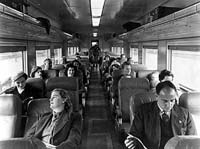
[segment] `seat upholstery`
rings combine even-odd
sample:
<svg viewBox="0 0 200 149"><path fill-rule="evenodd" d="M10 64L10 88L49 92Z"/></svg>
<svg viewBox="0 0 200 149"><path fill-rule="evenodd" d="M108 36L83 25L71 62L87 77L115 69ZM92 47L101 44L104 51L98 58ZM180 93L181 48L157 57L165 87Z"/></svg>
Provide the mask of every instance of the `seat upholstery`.
<svg viewBox="0 0 200 149"><path fill-rule="evenodd" d="M61 88L66 90L70 92L70 95L71 101L73 105L73 109L74 111L78 111L79 109L79 85L78 78L74 77L55 77L53 78L49 78L46 82L46 92L47 90L46 96L49 97L50 97L51 91L56 88Z"/></svg>
<svg viewBox="0 0 200 149"><path fill-rule="evenodd" d="M114 70L112 74L112 77L113 79L111 92L112 92L114 98L118 98L118 84L120 77L122 74L121 70Z"/></svg>
<svg viewBox="0 0 200 149"><path fill-rule="evenodd" d="M197 134L200 135L200 92L187 92L189 93L184 93L180 96L179 101L179 105L185 108L189 109L190 113L191 113L194 120L197 131Z"/></svg>
<svg viewBox="0 0 200 149"><path fill-rule="evenodd" d="M22 103L21 99L18 98L18 96L11 94L0 95L0 139L4 139L9 138L19 137L21 134L20 127L21 129L21 119L22 107Z"/></svg>
<svg viewBox="0 0 200 149"><path fill-rule="evenodd" d="M25 130L25 134L27 132L30 127L31 129L31 127L35 122L41 118L41 116L45 114L46 113L52 112L51 111L49 101L49 99L47 98L38 98L40 99L35 99L29 102L27 110L27 118Z"/></svg>
<svg viewBox="0 0 200 149"><path fill-rule="evenodd" d="M43 79L39 78L28 78L27 80L27 84L29 84L38 90L39 94L38 92L39 97L41 97L41 98L45 96L45 81Z"/></svg>
<svg viewBox="0 0 200 149"><path fill-rule="evenodd" d="M0 149L39 149L46 148L44 144L39 140L35 138L9 138L11 139L0 140Z"/></svg>
<svg viewBox="0 0 200 149"><path fill-rule="evenodd" d="M145 65L141 64L133 64L131 65L132 71L133 71L137 72L141 70L147 70L147 67Z"/></svg>
<svg viewBox="0 0 200 149"><path fill-rule="evenodd" d="M66 68L65 67L63 64L56 64L52 66L52 69L58 70L62 70Z"/></svg>
<svg viewBox="0 0 200 149"><path fill-rule="evenodd" d="M44 70L44 78L46 79L56 77L58 76L58 70L52 69L50 70Z"/></svg>
<svg viewBox="0 0 200 149"><path fill-rule="evenodd" d="M149 83L147 79L143 78L124 78L120 79L119 83L118 87L119 86L118 90L119 94L119 107L122 113L122 120L125 122L129 122L130 120L129 112L129 108L130 100L131 96L135 96L138 93L145 92L149 91Z"/></svg>
<svg viewBox="0 0 200 149"><path fill-rule="evenodd" d="M200 149L200 136L176 136L174 137L169 140L168 141L165 146L164 149Z"/></svg>
<svg viewBox="0 0 200 149"><path fill-rule="evenodd" d="M136 77L141 78L146 78L150 73L158 71L156 70L139 70L136 75Z"/></svg>
<svg viewBox="0 0 200 149"><path fill-rule="evenodd" d="M133 119L134 119L135 113L142 104L152 102L156 100L156 94L151 92L141 92L143 93L139 93L134 96L131 97L130 102L130 118L131 124Z"/></svg>

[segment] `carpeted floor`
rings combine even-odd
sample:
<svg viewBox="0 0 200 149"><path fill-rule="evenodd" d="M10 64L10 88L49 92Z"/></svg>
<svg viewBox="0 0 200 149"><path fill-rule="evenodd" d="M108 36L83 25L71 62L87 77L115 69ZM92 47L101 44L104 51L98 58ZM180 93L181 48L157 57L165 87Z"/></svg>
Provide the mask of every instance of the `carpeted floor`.
<svg viewBox="0 0 200 149"><path fill-rule="evenodd" d="M101 85L99 72L97 70L93 70L91 74L91 78L90 82L89 89L88 97L86 101L86 105L83 130L82 138L82 142L81 149L121 149L125 148L123 145L118 142L117 136L114 129L114 125L111 119L111 116L109 111L108 102L106 98L106 96L103 89Z"/></svg>

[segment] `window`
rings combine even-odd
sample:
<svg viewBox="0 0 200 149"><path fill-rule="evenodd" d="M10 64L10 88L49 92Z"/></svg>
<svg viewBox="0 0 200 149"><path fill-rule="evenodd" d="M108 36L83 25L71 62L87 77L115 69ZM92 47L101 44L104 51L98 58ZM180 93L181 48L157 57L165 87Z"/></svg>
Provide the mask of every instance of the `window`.
<svg viewBox="0 0 200 149"><path fill-rule="evenodd" d="M54 49L54 62L56 62L52 64L59 64L61 62L62 54L62 49L60 48L56 48L58 49Z"/></svg>
<svg viewBox="0 0 200 149"><path fill-rule="evenodd" d="M36 65L39 66L43 65L43 61L47 58L50 58L50 49L45 49L47 50L36 50Z"/></svg>
<svg viewBox="0 0 200 149"><path fill-rule="evenodd" d="M181 84L188 87L188 88L200 91L200 55L200 51L191 51L173 50L171 51L172 55L171 64L171 69L175 76L175 79Z"/></svg>
<svg viewBox="0 0 200 149"><path fill-rule="evenodd" d="M23 52L21 51L17 52L12 52L0 53L0 69L1 67L2 71L0 71L0 89L1 91L7 88L11 87L12 84L11 77L18 72L23 70Z"/></svg>
<svg viewBox="0 0 200 149"><path fill-rule="evenodd" d="M157 59L158 55L158 49L152 48L144 48L145 54L145 65L146 65L148 69L155 70L157 70L157 64L158 62L157 61L158 57Z"/></svg>
<svg viewBox="0 0 200 149"><path fill-rule="evenodd" d="M138 63L138 48L132 47L130 47L130 56L132 59L134 63Z"/></svg>

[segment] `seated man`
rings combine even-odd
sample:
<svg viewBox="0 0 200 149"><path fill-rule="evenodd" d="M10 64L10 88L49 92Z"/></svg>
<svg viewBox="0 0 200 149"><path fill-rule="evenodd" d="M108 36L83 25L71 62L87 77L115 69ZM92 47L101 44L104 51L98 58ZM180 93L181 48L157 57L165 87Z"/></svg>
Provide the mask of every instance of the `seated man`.
<svg viewBox="0 0 200 149"><path fill-rule="evenodd" d="M166 81L170 81L175 85L179 96L182 94L179 84L175 81L174 76L174 74L170 71L165 69L161 71L159 75L159 81L161 82Z"/></svg>
<svg viewBox="0 0 200 149"><path fill-rule="evenodd" d="M23 104L23 114L26 110L26 107L28 103L29 100L35 98L39 98L40 95L39 94L37 89L33 87L28 84L26 84L26 81L28 77L26 73L22 72L18 72L13 78L13 79L15 86L6 90L5 93L8 94L14 94L18 96L22 100Z"/></svg>
<svg viewBox="0 0 200 149"><path fill-rule="evenodd" d="M121 75L120 79L123 78L134 78L135 76L135 72L132 72L131 64L128 62L124 62L121 66L122 71L122 75Z"/></svg>
<svg viewBox="0 0 200 149"><path fill-rule="evenodd" d="M174 136L179 135L196 135L196 129L192 118L188 110L178 106L175 101L177 97L177 91L175 86L169 81L165 81L160 83L156 86L156 92L158 96L156 101L147 104L143 104L137 112L131 126L130 130L130 134L125 141L125 145L130 149L137 147L140 148L142 144L144 149L145 147L149 149L163 149L168 140Z"/></svg>
<svg viewBox="0 0 200 149"><path fill-rule="evenodd" d="M46 144L47 148L65 149L73 149L77 148L81 141L81 132L82 120L81 115L77 112L72 112L73 107L69 97L69 93L66 90L62 89L54 89L51 94L50 103L50 107L52 110L52 112L46 114L31 127L25 135L25 137L34 137L39 139Z"/></svg>

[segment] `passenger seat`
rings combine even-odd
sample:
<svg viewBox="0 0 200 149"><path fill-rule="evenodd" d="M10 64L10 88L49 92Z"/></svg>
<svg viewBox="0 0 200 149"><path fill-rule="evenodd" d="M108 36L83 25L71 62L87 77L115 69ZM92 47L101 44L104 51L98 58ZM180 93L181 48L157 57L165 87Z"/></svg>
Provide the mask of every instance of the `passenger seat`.
<svg viewBox="0 0 200 149"><path fill-rule="evenodd" d="M49 97L50 97L51 91L56 88L60 88L64 89L68 91L70 91L70 95L71 101L73 105L73 110L75 111L79 111L79 85L78 78L74 77L55 77L53 78L49 78L46 82L46 91L47 89L46 96Z"/></svg>
<svg viewBox="0 0 200 149"><path fill-rule="evenodd" d="M139 93L134 96L131 97L130 102L130 119L131 125L133 120L134 119L135 113L142 104L152 102L157 100L156 95L155 93L149 92L141 92L143 93Z"/></svg>
<svg viewBox="0 0 200 149"><path fill-rule="evenodd" d="M119 133L123 134L126 132L128 132L130 125L130 101L131 97L136 95L137 93L148 92L149 90L149 83L147 79L143 78L123 78L119 80L118 88L119 96L118 100L119 106L116 111L117 115L116 120L116 126L117 130ZM119 140L121 140L125 139L123 135L122 135L122 139Z"/></svg>
<svg viewBox="0 0 200 149"><path fill-rule="evenodd" d="M189 136L175 136L169 140L168 141L165 146L164 149L199 149L200 147L200 136L193 136L187 135Z"/></svg>
<svg viewBox="0 0 200 149"><path fill-rule="evenodd" d="M37 89L39 93L38 94L39 97L41 98L45 96L45 81L43 79L39 78L28 78L27 80L27 84L29 84L33 87Z"/></svg>
<svg viewBox="0 0 200 149"><path fill-rule="evenodd" d="M29 130L34 123L42 117L40 116L42 116L46 113L52 112L51 111L49 103L49 99L47 98L38 98L40 99L36 99L29 102L27 110L27 120L26 122L25 133Z"/></svg>
<svg viewBox="0 0 200 149"><path fill-rule="evenodd" d="M184 93L180 96L179 101L179 105L187 109L188 109L192 116L194 120L195 125L197 130L197 134L200 135L200 92L187 92L189 93Z"/></svg>
<svg viewBox="0 0 200 149"><path fill-rule="evenodd" d="M18 96L11 94L0 95L0 139L4 139L17 137L21 136L21 125L22 103L21 98L20 100Z"/></svg>

